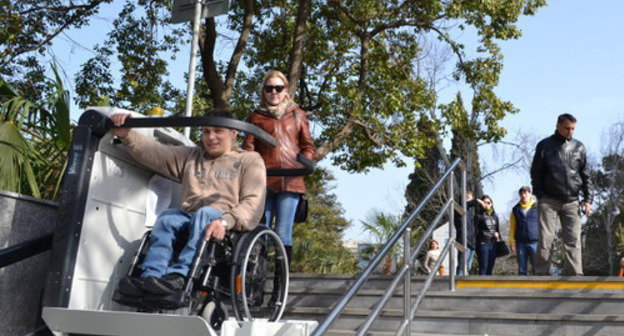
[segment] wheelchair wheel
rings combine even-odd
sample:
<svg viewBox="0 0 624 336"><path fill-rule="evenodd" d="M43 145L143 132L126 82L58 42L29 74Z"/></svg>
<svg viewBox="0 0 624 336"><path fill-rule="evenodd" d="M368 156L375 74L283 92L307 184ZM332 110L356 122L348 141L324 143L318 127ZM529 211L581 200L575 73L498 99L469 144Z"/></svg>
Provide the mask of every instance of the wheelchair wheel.
<svg viewBox="0 0 624 336"><path fill-rule="evenodd" d="M284 311L287 298L289 275L287 258L285 249L281 241L275 232L263 226L259 226L244 237L237 244L231 271L230 282L231 297L233 309L236 319L240 321L259 319L267 319L272 322L280 319ZM265 284L272 278L272 286L268 286L270 290L270 299L265 301Z"/></svg>

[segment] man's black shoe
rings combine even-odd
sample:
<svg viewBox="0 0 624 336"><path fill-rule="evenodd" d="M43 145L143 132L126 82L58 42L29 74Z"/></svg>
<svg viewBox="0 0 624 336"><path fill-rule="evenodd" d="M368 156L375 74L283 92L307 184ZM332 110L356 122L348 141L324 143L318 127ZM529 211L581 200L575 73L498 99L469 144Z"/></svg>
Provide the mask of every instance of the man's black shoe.
<svg viewBox="0 0 624 336"><path fill-rule="evenodd" d="M134 277L126 276L119 281L118 289L121 294L128 296L138 297L139 296L144 296L146 293L142 290L143 284L143 279Z"/></svg>
<svg viewBox="0 0 624 336"><path fill-rule="evenodd" d="M153 276L149 276L144 279L142 289L151 294L160 295L168 295L172 294L179 293L183 290L185 283L185 278L183 275L175 273L170 273L160 278Z"/></svg>

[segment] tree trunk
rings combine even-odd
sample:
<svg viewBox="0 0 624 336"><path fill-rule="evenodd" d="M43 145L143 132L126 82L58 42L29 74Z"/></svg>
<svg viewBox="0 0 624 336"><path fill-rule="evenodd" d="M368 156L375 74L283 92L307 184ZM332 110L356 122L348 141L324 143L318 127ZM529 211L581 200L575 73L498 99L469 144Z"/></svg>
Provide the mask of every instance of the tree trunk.
<svg viewBox="0 0 624 336"><path fill-rule="evenodd" d="M289 58L287 76L289 80L289 92L292 98L295 98L298 87L299 78L303 56L303 48L305 40L307 22L309 18L311 7L311 0L301 0L299 6L296 19L296 23L293 39L293 44Z"/></svg>
<svg viewBox="0 0 624 336"><path fill-rule="evenodd" d="M219 75L214 57L214 52L217 33L214 18L207 19L205 23L200 29L200 49L204 80L205 80L210 90L209 96L212 101L215 108L220 109L230 110L230 101L234 88L234 84L235 78L240 61L247 45L253 24L254 8L254 0L245 0L245 12L243 22L243 28L229 62L223 82Z"/></svg>

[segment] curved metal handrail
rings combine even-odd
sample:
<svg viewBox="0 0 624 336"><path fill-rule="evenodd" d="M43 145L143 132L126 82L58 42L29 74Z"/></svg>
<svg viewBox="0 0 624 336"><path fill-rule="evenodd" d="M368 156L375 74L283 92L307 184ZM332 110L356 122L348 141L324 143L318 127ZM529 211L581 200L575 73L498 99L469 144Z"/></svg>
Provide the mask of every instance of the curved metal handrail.
<svg viewBox="0 0 624 336"><path fill-rule="evenodd" d="M454 171L459 168L462 172L461 182L462 194L462 205L463 213L466 212L465 192L466 184L465 165L461 159L457 158L448 168L443 175L382 248L377 255L369 264L346 294L344 294L327 316L315 330L312 336L319 336L324 334L343 311L348 303L356 294L361 287L370 277L376 268L397 243L402 236L404 240L404 254L410 256L409 262L404 262L403 266L395 276L390 286L386 291L370 316L358 331L357 335L364 335L368 330L370 326L378 316L400 282L400 278L404 277L404 296L404 318L397 335L406 331L408 336L411 331L411 321L421 300L432 280L435 272L429 275L425 283L425 288L418 297L415 306L411 304L410 282L412 265L426 241L440 222L446 211L448 211L450 232L449 239L434 267L438 269L446 255L451 251L451 263L449 272L450 278L450 289L455 290L454 259L454 248L455 235L453 221L453 195ZM411 225L427 204L444 184L447 183L449 199L429 226L414 251L410 252L410 245ZM462 216L463 227L465 232L465 216ZM464 241L463 246L467 246Z"/></svg>

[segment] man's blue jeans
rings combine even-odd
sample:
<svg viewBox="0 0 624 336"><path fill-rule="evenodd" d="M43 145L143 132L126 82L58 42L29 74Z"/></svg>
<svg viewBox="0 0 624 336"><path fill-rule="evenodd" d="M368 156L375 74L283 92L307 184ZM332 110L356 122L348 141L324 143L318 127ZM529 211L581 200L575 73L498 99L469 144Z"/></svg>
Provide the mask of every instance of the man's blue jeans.
<svg viewBox="0 0 624 336"><path fill-rule="evenodd" d="M289 192L281 192L279 193L267 193L265 208L265 226L270 227L272 216L275 215L275 226L274 230L278 235L285 247L286 246L292 246L292 229L294 222L295 214L298 203L302 194Z"/></svg>
<svg viewBox="0 0 624 336"><path fill-rule="evenodd" d="M191 265L197 250L204 236L204 229L210 222L219 218L224 213L214 208L207 206L199 209L196 213L190 214L178 209L168 209L161 213L155 223L150 236L150 247L147 252L142 265L143 272L142 277L152 276L161 277L166 274L173 273L181 274L187 276ZM179 254L176 263L172 263L174 241L181 230L188 227L189 235L188 240Z"/></svg>
<svg viewBox="0 0 624 336"><path fill-rule="evenodd" d="M467 259L467 267L468 273L469 275L470 271L473 261L474 257L474 249L471 249L467 247L466 249ZM458 260L456 272L456 275L463 275L463 263L464 261L462 252L458 252Z"/></svg>
<svg viewBox="0 0 624 336"><path fill-rule="evenodd" d="M491 275L493 270L496 258L496 249L494 243L487 243L481 242L483 243L477 243L477 251L476 249L479 265L479 275Z"/></svg>
<svg viewBox="0 0 624 336"><path fill-rule="evenodd" d="M527 275L528 267L528 260L530 259L532 269L535 274L535 258L537 250L537 242L532 242L528 243L516 243L516 253L518 265L518 275Z"/></svg>

